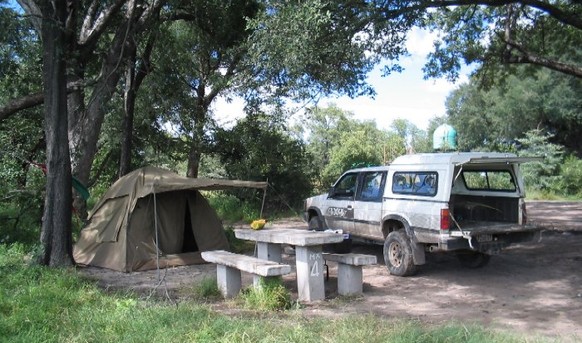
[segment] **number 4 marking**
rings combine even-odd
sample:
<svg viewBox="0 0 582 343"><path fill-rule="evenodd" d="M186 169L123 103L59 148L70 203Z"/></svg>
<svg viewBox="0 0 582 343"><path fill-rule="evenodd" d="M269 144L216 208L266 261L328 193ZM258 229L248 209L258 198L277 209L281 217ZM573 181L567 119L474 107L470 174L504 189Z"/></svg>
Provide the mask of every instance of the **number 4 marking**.
<svg viewBox="0 0 582 343"><path fill-rule="evenodd" d="M319 266L318 268L319 262L318 264L317 262L312 265L310 273L310 276L319 276Z"/></svg>

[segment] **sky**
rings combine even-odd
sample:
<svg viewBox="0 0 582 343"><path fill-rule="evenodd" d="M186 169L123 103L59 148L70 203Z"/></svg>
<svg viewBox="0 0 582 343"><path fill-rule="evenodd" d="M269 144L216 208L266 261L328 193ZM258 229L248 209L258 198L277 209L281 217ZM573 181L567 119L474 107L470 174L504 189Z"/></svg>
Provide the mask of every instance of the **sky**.
<svg viewBox="0 0 582 343"><path fill-rule="evenodd" d="M386 77L381 76L381 65L374 69L369 75L367 81L373 86L377 93L374 98L366 97L360 97L352 99L346 96L342 97L330 97L322 99L317 105L325 107L330 103L334 103L340 108L354 113L354 118L360 120L374 120L380 129L389 129L392 122L396 119L407 119L421 129L426 130L431 118L445 116L445 103L447 95L460 84L468 80L467 75L463 73L458 81L454 84L444 79L434 79L424 80L422 69L425 63L427 54L431 51L434 35L419 29L414 29L409 36L407 43L407 47L411 56L402 58L400 62L404 69L401 73L394 73ZM218 121L226 125L243 116L243 101L238 99L228 104L224 99L219 99L214 107Z"/></svg>

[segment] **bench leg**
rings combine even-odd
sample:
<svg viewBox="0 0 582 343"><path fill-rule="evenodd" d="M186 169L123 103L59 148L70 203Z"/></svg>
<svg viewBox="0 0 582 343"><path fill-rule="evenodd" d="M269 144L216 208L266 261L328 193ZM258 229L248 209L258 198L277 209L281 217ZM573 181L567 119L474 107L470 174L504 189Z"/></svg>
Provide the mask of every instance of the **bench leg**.
<svg viewBox="0 0 582 343"><path fill-rule="evenodd" d="M362 294L363 289L362 266L358 266L348 265L342 263L338 263L338 293L341 295Z"/></svg>
<svg viewBox="0 0 582 343"><path fill-rule="evenodd" d="M240 292L241 286L241 274L240 270L226 266L222 265L217 265L217 281L218 287L221 292L224 298L231 298L236 296Z"/></svg>
<svg viewBox="0 0 582 343"><path fill-rule="evenodd" d="M264 242L257 242L257 256L258 258L279 263L283 262L282 261L281 248L281 244L275 244Z"/></svg>

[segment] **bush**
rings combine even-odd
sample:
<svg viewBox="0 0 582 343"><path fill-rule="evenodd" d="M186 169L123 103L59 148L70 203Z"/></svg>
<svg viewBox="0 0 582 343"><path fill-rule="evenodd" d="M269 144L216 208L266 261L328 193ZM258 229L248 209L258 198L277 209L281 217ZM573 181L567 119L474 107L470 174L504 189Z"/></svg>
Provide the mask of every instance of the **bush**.
<svg viewBox="0 0 582 343"><path fill-rule="evenodd" d="M561 178L558 184L558 191L562 194L572 196L582 197L582 161L574 156L568 156L565 160L560 169Z"/></svg>

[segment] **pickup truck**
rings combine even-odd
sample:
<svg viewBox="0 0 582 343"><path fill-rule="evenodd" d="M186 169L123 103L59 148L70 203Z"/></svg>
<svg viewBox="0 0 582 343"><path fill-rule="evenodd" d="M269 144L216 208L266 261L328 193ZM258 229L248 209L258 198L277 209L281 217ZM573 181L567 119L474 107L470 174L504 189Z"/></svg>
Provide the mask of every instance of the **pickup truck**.
<svg viewBox="0 0 582 343"><path fill-rule="evenodd" d="M413 275L425 261L425 252L451 252L456 254L462 265L472 268L484 267L492 256L512 244L530 242L541 239L541 229L527 223L524 182L519 168L521 163L540 159L536 158L518 157L513 154L483 152L439 153L405 155L397 158L390 165L349 170L342 174L327 193L305 199L304 216L311 230L339 230L352 240L383 245L383 253L386 266L392 275L403 276Z"/></svg>

